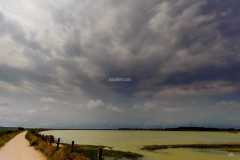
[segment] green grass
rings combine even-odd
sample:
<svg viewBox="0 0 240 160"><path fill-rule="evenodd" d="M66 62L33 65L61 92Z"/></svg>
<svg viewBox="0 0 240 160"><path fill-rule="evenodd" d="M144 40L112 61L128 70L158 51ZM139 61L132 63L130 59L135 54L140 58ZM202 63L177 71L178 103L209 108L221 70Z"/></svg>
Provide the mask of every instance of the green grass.
<svg viewBox="0 0 240 160"><path fill-rule="evenodd" d="M0 127L0 133L3 132L9 131L12 130L4 127Z"/></svg>
<svg viewBox="0 0 240 160"><path fill-rule="evenodd" d="M4 146L5 144L19 133L21 132L16 130L15 131L11 130L11 131L4 130L3 132L3 129L0 133L0 147Z"/></svg>
<svg viewBox="0 0 240 160"><path fill-rule="evenodd" d="M111 147L104 146L90 145L74 145L74 149L72 153L71 150L71 145L67 144L61 144L61 147L57 150L56 151L56 146L50 144L42 138L42 136L36 131L32 130L27 133L26 137L29 141L32 146L39 150L47 156L48 160L97 160L97 157L99 149L102 148L104 157L110 157L115 160L121 159L123 158L131 160L136 160L141 157L143 156L141 155L136 153L119 151L115 150L112 150Z"/></svg>
<svg viewBox="0 0 240 160"><path fill-rule="evenodd" d="M179 145L147 145L143 147L142 146L142 150L155 151L155 150L170 149L185 148L202 149L214 149L231 150L238 150L239 152L240 148L240 144L183 144Z"/></svg>

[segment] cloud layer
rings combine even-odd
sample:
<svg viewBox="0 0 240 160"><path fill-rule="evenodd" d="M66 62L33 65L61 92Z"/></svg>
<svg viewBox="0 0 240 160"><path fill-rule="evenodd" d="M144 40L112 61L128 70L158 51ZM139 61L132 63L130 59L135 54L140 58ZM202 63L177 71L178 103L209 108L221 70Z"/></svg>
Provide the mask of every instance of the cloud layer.
<svg viewBox="0 0 240 160"><path fill-rule="evenodd" d="M125 0L121 1L107 0L96 1L92 0L84 0L80 1L72 0L55 2L32 0L16 4L15 0L4 1L0 0L0 96L2 100L0 104L0 109L5 111L0 113L2 125L23 125L18 122L23 121L28 126L79 127L143 126L188 125L190 124L203 125L237 126L240 119L234 116L240 110L236 107L228 107L219 104L231 102L233 106L239 105L239 94L240 44L239 18L240 14L239 7L240 3L235 0L222 1L216 0L147 0ZM233 113L233 118L229 119L226 114ZM15 120L6 119L15 115ZM63 120L62 116L67 118Z"/></svg>

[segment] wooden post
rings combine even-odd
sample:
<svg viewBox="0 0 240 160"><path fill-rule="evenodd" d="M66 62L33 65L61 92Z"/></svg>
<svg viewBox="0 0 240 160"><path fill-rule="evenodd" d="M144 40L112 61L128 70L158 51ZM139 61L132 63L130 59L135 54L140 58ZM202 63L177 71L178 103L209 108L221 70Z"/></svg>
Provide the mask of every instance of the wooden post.
<svg viewBox="0 0 240 160"><path fill-rule="evenodd" d="M74 141L72 141L71 150L72 153L74 150Z"/></svg>
<svg viewBox="0 0 240 160"><path fill-rule="evenodd" d="M50 138L50 144L54 143L54 136L51 135Z"/></svg>
<svg viewBox="0 0 240 160"><path fill-rule="evenodd" d="M103 150L104 149L100 148L98 154L98 160L103 160Z"/></svg>
<svg viewBox="0 0 240 160"><path fill-rule="evenodd" d="M60 139L61 138L58 138L57 145L57 151L59 149Z"/></svg>

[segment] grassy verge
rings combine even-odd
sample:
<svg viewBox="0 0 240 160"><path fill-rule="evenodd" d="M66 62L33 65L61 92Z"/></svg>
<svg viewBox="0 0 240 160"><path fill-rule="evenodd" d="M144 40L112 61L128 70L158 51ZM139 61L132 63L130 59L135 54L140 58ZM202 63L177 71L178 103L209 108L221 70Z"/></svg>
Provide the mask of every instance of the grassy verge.
<svg viewBox="0 0 240 160"><path fill-rule="evenodd" d="M101 148L106 148L104 149L103 149L103 153L104 157L111 157L115 159L115 160L122 159L136 160L142 157L142 155L136 153L123 151L113 150L112 151L111 147L104 146L86 145L76 145L74 152L80 153L84 155L92 160L97 160L96 154L97 156L98 152L98 150Z"/></svg>
<svg viewBox="0 0 240 160"><path fill-rule="evenodd" d="M48 159L49 160L88 160L85 156L81 155L76 155L72 153L71 152L70 148L66 146L62 145L57 151L56 146L50 144L41 137L41 135L39 135L37 130L30 130L26 135L26 139L29 141L30 145L35 147L36 149L41 151Z"/></svg>
<svg viewBox="0 0 240 160"><path fill-rule="evenodd" d="M138 154L130 152L127 152L112 150L108 147L104 146L84 145L74 145L74 149L72 153L71 150L71 145L67 144L61 144L61 147L57 150L55 145L50 144L46 141L44 139L37 131L28 131L26 137L29 141L32 146L39 150L47 156L48 160L97 160L97 158L98 152L100 148L103 148L103 153L104 157L110 157L114 159L115 160L123 158L132 160L136 160L143 156Z"/></svg>
<svg viewBox="0 0 240 160"><path fill-rule="evenodd" d="M14 137L19 133L21 132L17 130L15 131L4 131L0 132L0 147L2 147L4 145L10 140Z"/></svg>
<svg viewBox="0 0 240 160"><path fill-rule="evenodd" d="M240 148L240 144L185 144L181 145L147 145L142 148L142 150L154 151L157 150L168 149L185 148L202 149L216 149L229 150L236 149L234 150L239 150Z"/></svg>

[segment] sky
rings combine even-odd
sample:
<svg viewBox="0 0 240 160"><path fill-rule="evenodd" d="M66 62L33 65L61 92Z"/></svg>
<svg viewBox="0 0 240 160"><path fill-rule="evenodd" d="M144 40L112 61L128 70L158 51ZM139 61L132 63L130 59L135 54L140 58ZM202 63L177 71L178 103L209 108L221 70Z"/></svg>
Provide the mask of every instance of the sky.
<svg viewBox="0 0 240 160"><path fill-rule="evenodd" d="M240 27L240 0L100 0L0 0L0 126L48 127L63 128L86 128L151 127L200 126L215 127L240 127Z"/></svg>

